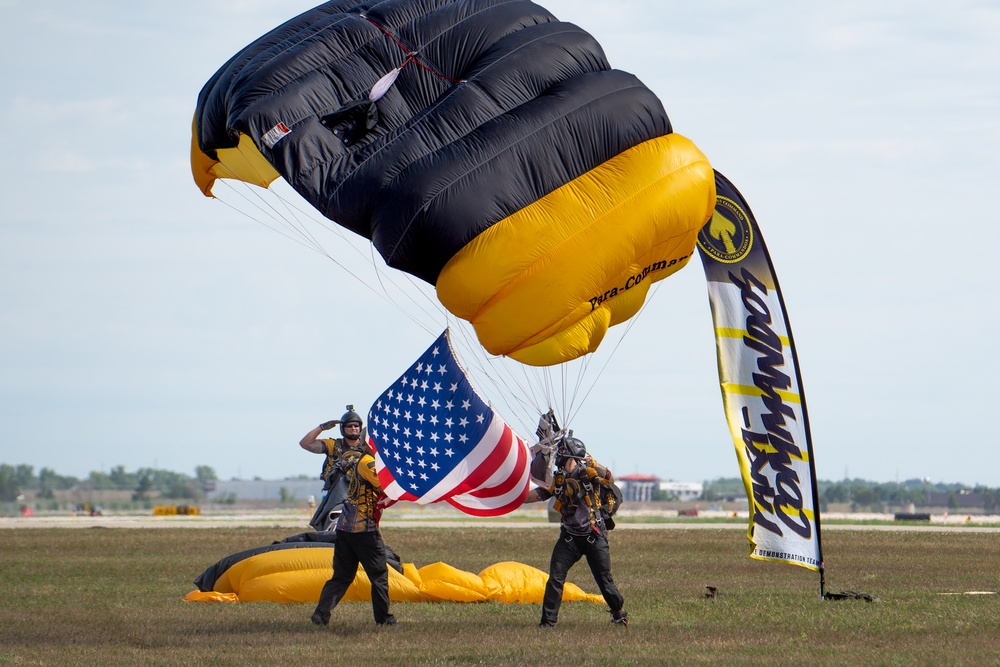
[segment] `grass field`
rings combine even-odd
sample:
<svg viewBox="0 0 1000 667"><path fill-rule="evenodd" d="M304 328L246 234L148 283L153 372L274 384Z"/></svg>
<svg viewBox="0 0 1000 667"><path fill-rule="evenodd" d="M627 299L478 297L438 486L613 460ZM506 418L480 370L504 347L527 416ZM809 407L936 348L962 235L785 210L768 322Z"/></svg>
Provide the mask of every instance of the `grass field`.
<svg viewBox="0 0 1000 667"><path fill-rule="evenodd" d="M1000 595L952 595L969 591L996 591L1000 586L1000 536L988 533L830 531L824 535L828 591L864 590L882 601L820 601L818 574L793 566L752 561L742 532L730 530L617 530L610 536L614 574L633 622L628 629L612 627L604 607L588 603L564 603L556 629L538 629L539 605L429 603L393 605L399 627L375 628L369 603L344 603L334 611L330 628L316 629L308 623L312 605L183 603L195 577L221 557L293 534L285 527L215 529L8 529L0 534L0 665L242 665L311 664L568 665L586 664L771 665L1000 665ZM498 561L517 560L546 570L556 528L391 528L384 529L385 542L419 567L439 560L474 573ZM597 590L583 561L571 571L570 579L591 593ZM704 585L716 586L721 596L707 600Z"/></svg>

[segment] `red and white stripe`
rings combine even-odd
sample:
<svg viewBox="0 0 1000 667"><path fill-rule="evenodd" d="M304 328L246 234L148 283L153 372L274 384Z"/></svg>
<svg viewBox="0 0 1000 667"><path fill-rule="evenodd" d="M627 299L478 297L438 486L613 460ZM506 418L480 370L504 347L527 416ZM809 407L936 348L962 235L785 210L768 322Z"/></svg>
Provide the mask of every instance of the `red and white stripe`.
<svg viewBox="0 0 1000 667"><path fill-rule="evenodd" d="M389 466L376 451L376 466L383 491L392 500L405 500L422 504L445 501L466 513L479 516L491 516L507 513L521 505L529 487L529 449L524 440L517 436L497 414L493 413L491 422L482 440L453 470L428 492L419 497L412 494L395 478Z"/></svg>

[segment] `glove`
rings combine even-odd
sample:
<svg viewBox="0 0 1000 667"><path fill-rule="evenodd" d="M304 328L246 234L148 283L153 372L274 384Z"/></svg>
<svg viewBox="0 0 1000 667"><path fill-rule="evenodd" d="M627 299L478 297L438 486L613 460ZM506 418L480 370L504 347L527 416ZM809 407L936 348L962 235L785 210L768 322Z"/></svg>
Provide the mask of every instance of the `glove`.
<svg viewBox="0 0 1000 667"><path fill-rule="evenodd" d="M320 425L320 429L323 431L328 430L341 423L341 421L336 419L325 422Z"/></svg>
<svg viewBox="0 0 1000 667"><path fill-rule="evenodd" d="M536 434L540 441L552 438L554 432L560 430L553 411L551 408L547 413L541 416L536 430Z"/></svg>

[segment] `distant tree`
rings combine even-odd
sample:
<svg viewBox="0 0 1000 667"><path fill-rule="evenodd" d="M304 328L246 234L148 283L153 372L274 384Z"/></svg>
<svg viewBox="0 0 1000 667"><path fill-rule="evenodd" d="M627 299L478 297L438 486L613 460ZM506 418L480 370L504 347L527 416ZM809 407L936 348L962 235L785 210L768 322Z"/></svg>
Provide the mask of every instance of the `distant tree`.
<svg viewBox="0 0 1000 667"><path fill-rule="evenodd" d="M75 477L58 475L53 469L45 467L41 469L38 474L38 481L39 497L49 499L54 498L54 490L66 490L74 488L79 484L79 480Z"/></svg>
<svg viewBox="0 0 1000 667"><path fill-rule="evenodd" d="M16 501L20 493L16 470L13 466L6 464L0 464L0 501L9 502Z"/></svg>
<svg viewBox="0 0 1000 667"><path fill-rule="evenodd" d="M33 466L22 464L16 466L15 473L19 486L23 489L32 489L36 488L37 484Z"/></svg>
<svg viewBox="0 0 1000 667"><path fill-rule="evenodd" d="M193 478L181 475L177 475L168 481L167 489L163 493L164 497L174 499L187 499L196 500L203 497L203 492L200 486Z"/></svg>
<svg viewBox="0 0 1000 667"><path fill-rule="evenodd" d="M995 514L1000 508L1000 488L996 489L985 488L983 492L984 502L984 511L989 514Z"/></svg>
<svg viewBox="0 0 1000 667"><path fill-rule="evenodd" d="M676 494L671 491L657 488L652 491L651 498L652 501L665 501L672 502L678 500Z"/></svg>
<svg viewBox="0 0 1000 667"><path fill-rule="evenodd" d="M211 466L203 465L195 467L195 477L200 484L205 484L207 482L217 481L218 479L216 472Z"/></svg>
<svg viewBox="0 0 1000 667"><path fill-rule="evenodd" d="M950 509L958 509L959 505L956 494L954 492L950 492L948 496L947 507Z"/></svg>
<svg viewBox="0 0 1000 667"><path fill-rule="evenodd" d="M137 486L132 496L132 501L145 501L149 496L149 494L153 487L151 478L149 474L144 472L139 478Z"/></svg>
<svg viewBox="0 0 1000 667"><path fill-rule="evenodd" d="M151 482L151 488L166 497L173 498L197 498L201 491L193 491L195 480L191 476L166 470L143 468L138 471L140 475L147 475Z"/></svg>
<svg viewBox="0 0 1000 667"><path fill-rule="evenodd" d="M138 483L138 474L126 472L124 466L119 465L112 468L109 473L109 477L116 489L123 490L130 489L134 489Z"/></svg>
<svg viewBox="0 0 1000 667"><path fill-rule="evenodd" d="M745 497L746 492L741 478L717 478L717 479L703 482L702 500L711 501L729 497L736 498Z"/></svg>
<svg viewBox="0 0 1000 667"><path fill-rule="evenodd" d="M846 484L838 482L827 486L820 494L822 500L828 503L845 503L850 501L850 489Z"/></svg>
<svg viewBox="0 0 1000 667"><path fill-rule="evenodd" d="M92 471L84 485L93 490L112 490L116 488L116 486L114 482L108 474L100 471Z"/></svg>
<svg viewBox="0 0 1000 667"><path fill-rule="evenodd" d="M50 499L54 498L54 490L55 486L53 477L55 477L55 472L47 468L43 468L39 471L38 480L38 497L46 499Z"/></svg>
<svg viewBox="0 0 1000 667"><path fill-rule="evenodd" d="M869 508L878 501L873 488L866 486L852 488L851 494L851 503L857 508L864 507Z"/></svg>
<svg viewBox="0 0 1000 667"><path fill-rule="evenodd" d="M294 494L286 487L282 486L279 491L281 504L289 503L295 500Z"/></svg>

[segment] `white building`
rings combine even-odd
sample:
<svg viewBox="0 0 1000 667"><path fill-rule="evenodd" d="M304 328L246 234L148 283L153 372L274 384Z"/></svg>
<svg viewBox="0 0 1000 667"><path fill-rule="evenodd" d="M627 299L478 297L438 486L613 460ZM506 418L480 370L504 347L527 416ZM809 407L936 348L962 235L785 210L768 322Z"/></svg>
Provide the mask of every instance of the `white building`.
<svg viewBox="0 0 1000 667"><path fill-rule="evenodd" d="M692 482L659 481L659 490L672 494L678 501L691 501L699 499L703 492L703 484Z"/></svg>

